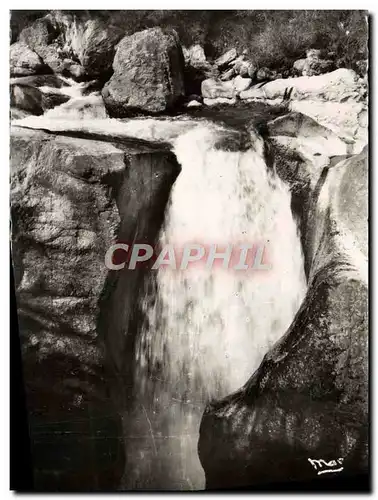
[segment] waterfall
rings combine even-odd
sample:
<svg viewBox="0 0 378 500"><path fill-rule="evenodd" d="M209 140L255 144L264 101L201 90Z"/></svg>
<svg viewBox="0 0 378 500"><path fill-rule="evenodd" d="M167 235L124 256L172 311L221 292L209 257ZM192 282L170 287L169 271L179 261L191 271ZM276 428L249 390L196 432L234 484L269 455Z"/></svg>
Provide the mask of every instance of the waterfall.
<svg viewBox="0 0 378 500"><path fill-rule="evenodd" d="M143 305L146 320L137 342L135 378L136 410L139 416L137 430L146 434L146 441L139 449L136 442L131 452L137 464L127 483L133 488L204 489L204 476L197 454L198 429L204 406L208 400L223 397L242 386L259 365L264 355L289 326L304 296L306 288L301 247L296 225L290 209L291 196L288 187L265 165L262 140L256 137L249 151L227 152L216 147L220 127L201 125L178 137L174 143L174 150L182 169L173 187L160 240L162 246L172 243L177 249L187 242L223 245L241 243L265 243L271 269L239 271L217 267L210 270L200 266L193 266L181 271L163 267L156 271L156 294L146 294Z"/></svg>

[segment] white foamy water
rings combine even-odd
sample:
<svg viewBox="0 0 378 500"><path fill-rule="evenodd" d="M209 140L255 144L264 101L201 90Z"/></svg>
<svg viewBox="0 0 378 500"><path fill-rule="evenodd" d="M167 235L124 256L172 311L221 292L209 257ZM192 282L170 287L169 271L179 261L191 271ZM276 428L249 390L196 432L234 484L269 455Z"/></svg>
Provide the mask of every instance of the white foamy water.
<svg viewBox="0 0 378 500"><path fill-rule="evenodd" d="M169 244L180 247L186 242L206 244L266 243L272 270L234 271L217 268L210 270L195 266L182 271L162 268L157 271L158 296L153 299L146 297L144 305L147 321L138 343L136 381L141 400L146 402L153 415L164 415L164 428L168 441L160 452L155 442L155 455L172 473L171 482L179 484L179 489L200 489L204 487L204 477L196 450L200 420L205 402L210 399L226 396L243 385L259 365L265 353L284 333L289 326L305 294L306 288L301 247L297 230L290 208L290 192L281 180L267 171L262 152L262 142L256 138L255 151L239 152L227 152L214 149L217 131L209 125L192 130L176 139L174 149L182 170L172 190L164 227L160 236L162 246Z"/></svg>

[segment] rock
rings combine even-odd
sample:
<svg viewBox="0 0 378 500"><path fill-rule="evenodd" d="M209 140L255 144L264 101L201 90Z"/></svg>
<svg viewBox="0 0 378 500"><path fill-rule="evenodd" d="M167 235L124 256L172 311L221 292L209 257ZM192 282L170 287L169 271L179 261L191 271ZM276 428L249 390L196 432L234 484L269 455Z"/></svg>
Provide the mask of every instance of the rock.
<svg viewBox="0 0 378 500"><path fill-rule="evenodd" d="M307 59L304 66L302 73L303 76L314 76L323 74L331 71L335 69L335 63L331 60L327 60L315 59L311 60Z"/></svg>
<svg viewBox="0 0 378 500"><path fill-rule="evenodd" d="M87 74L92 77L102 76L110 71L115 53L115 47L124 35L124 31L119 27L105 22L100 19L89 19L84 22L69 14L65 13L59 13L57 20L64 29L65 37L67 46L77 58Z"/></svg>
<svg viewBox="0 0 378 500"><path fill-rule="evenodd" d="M66 102L71 98L68 95L61 93L58 88L55 93L52 88L47 92L30 85L13 84L11 87L11 106L27 112L33 115L42 115L45 111L60 105ZM18 113L12 112L12 119L17 119Z"/></svg>
<svg viewBox="0 0 378 500"><path fill-rule="evenodd" d="M187 103L186 107L188 108L193 107L201 107L202 105L202 103L196 100L191 100Z"/></svg>
<svg viewBox="0 0 378 500"><path fill-rule="evenodd" d="M356 102L353 97L345 102L337 102L317 100L295 100L290 103L290 108L294 111L296 111L311 117L319 123L332 131L339 137L347 143L349 147L349 152L355 154L359 153L368 141L368 127L365 120L360 120L360 117L367 116L367 105L363 102Z"/></svg>
<svg viewBox="0 0 378 500"><path fill-rule="evenodd" d="M12 85L10 91L10 103L11 107L14 107L30 113L34 115L42 115L44 111L43 102L43 93L39 89L28 86L20 85Z"/></svg>
<svg viewBox="0 0 378 500"><path fill-rule="evenodd" d="M101 294L105 286L107 270L103 264L103 255L116 236L119 214L109 183L112 175L121 180L124 169L124 152L109 144L72 138L58 137L40 132L13 128L11 142L12 253L15 275L19 324L23 357L23 369L27 396L29 429L33 454L34 482L36 488L71 489L93 489L93 473L98 478L98 487L113 488L123 472L123 441L121 420L115 402L111 398L107 380L115 382L112 372L104 377L105 364L104 349L99 337L97 318ZM109 439L106 449L91 446L91 438L103 434ZM95 469L87 472L86 452L92 457ZM72 432L81 439L69 439ZM37 432L43 426L43 435Z"/></svg>
<svg viewBox="0 0 378 500"><path fill-rule="evenodd" d="M43 107L44 111L54 108L61 105L62 104L67 102L70 100L70 96L57 92L56 93L52 92L43 92Z"/></svg>
<svg viewBox="0 0 378 500"><path fill-rule="evenodd" d="M28 45L32 50L36 52L46 65L50 67L50 69L56 73L62 72L64 69L64 55L59 52L60 45L56 38L59 36L59 29L52 15L50 13L44 17L36 20L32 25L22 30L20 34L20 40Z"/></svg>
<svg viewBox="0 0 378 500"><path fill-rule="evenodd" d="M221 69L222 69L228 66L231 62L235 60L237 56L237 52L235 48L234 48L228 51L224 54L215 60L215 64Z"/></svg>
<svg viewBox="0 0 378 500"><path fill-rule="evenodd" d="M87 75L85 68L79 64L72 62L70 62L66 67L64 71L64 72L68 72L71 77L75 80L78 81L82 81Z"/></svg>
<svg viewBox="0 0 378 500"><path fill-rule="evenodd" d="M218 80L212 79L207 79L202 82L201 89L201 93L204 98L208 98L213 99L220 97L221 98L226 98L231 99L236 96L236 91L234 85L232 81L222 82Z"/></svg>
<svg viewBox="0 0 378 500"><path fill-rule="evenodd" d="M248 75L253 81L256 77L257 69L255 65L252 63L251 62L248 68Z"/></svg>
<svg viewBox="0 0 378 500"><path fill-rule="evenodd" d="M122 241L142 240L146 236L155 242L162 223L170 189L180 169L171 152L137 145L119 147L109 142L54 135L38 131L12 127L11 142L11 185L12 253L28 412L28 420L33 460L34 488L38 491L95 491L118 490L125 465L125 445L122 424L126 401L130 399L121 375L129 377L132 361L124 333L129 330L129 321L135 310L135 298L141 280L140 272L126 273L109 272L104 263L105 252L118 238Z"/></svg>
<svg viewBox="0 0 378 500"><path fill-rule="evenodd" d="M359 153L367 143L368 130L358 118L365 114L367 107L365 94L366 88L359 80L354 70L340 69L330 73L312 77L302 77L277 80L266 83L263 87L255 86L240 93L240 99L246 99L281 104L286 94L290 93L290 109L311 117L320 124L330 129L349 144L353 153Z"/></svg>
<svg viewBox="0 0 378 500"><path fill-rule="evenodd" d="M187 60L186 62L192 66L201 66L208 61L206 61L206 56L204 50L202 46L198 44L195 45L192 45L188 50L187 56Z"/></svg>
<svg viewBox="0 0 378 500"><path fill-rule="evenodd" d="M343 69L338 70L322 75L311 77L305 77L282 79L266 83L262 88L253 87L241 94L241 99L258 98L274 99L283 98L286 92L291 88L293 89L291 98L298 100L308 99L333 101L338 102L343 102L345 98L349 98L353 99L352 93L358 94L362 88L358 83L358 78L356 74L353 70Z"/></svg>
<svg viewBox="0 0 378 500"><path fill-rule="evenodd" d="M235 71L234 68L231 68L226 71L226 72L221 75L220 79L223 81L228 81L232 79L235 75Z"/></svg>
<svg viewBox="0 0 378 500"><path fill-rule="evenodd" d="M236 102L236 97L232 98L216 97L218 98L204 98L204 101L203 101L206 106L214 106L226 104L231 105L235 105L237 101Z"/></svg>
<svg viewBox="0 0 378 500"><path fill-rule="evenodd" d="M369 467L368 456L369 429L368 406L368 362L367 215L367 148L360 155L343 158L324 170L314 190L307 190L307 200L302 200L301 220L309 290L292 325L267 354L259 367L242 389L220 401L210 403L205 410L200 427L199 456L206 475L206 487L210 490L286 482L289 469L291 481L311 480L317 475L307 459L339 460L347 475L367 473Z"/></svg>
<svg viewBox="0 0 378 500"><path fill-rule="evenodd" d="M298 191L298 187L302 187L306 192L315 189L324 168L328 166L334 157L347 155L350 151L349 145L328 128L320 124L312 118L297 112L291 112L285 115L280 116L268 122L267 127L270 139L274 142L274 151L277 173L286 183L292 187L292 196L294 196L293 190ZM287 159L295 156L300 158L299 164L291 166ZM301 210L307 210L302 204Z"/></svg>
<svg viewBox="0 0 378 500"><path fill-rule="evenodd" d="M243 54L239 56L230 64L234 69L237 74L239 74L241 68L246 62L246 58L244 54Z"/></svg>
<svg viewBox="0 0 378 500"><path fill-rule="evenodd" d="M24 76L37 74L47 70L48 69L44 64L40 57L23 42L16 42L10 46L10 72L11 76Z"/></svg>
<svg viewBox="0 0 378 500"><path fill-rule="evenodd" d="M321 50L317 49L310 49L306 51L306 59L319 59L321 55Z"/></svg>
<svg viewBox="0 0 378 500"><path fill-rule="evenodd" d="M84 13L78 16L69 12L54 11L45 17L38 19L30 26L21 31L20 39L28 44L54 72L60 73L68 69L64 59L70 59L72 67L71 72L72 76L79 79L85 75L92 76L102 76L110 72L115 50L115 46L124 34L123 30L98 18L92 19Z"/></svg>
<svg viewBox="0 0 378 500"><path fill-rule="evenodd" d="M194 94L190 94L192 95L189 95L187 99L189 101L187 102L192 101L196 101L200 103L204 102L203 101L203 100L202 96Z"/></svg>
<svg viewBox="0 0 378 500"><path fill-rule="evenodd" d="M118 45L113 64L114 73L101 92L110 115L114 117L128 116L131 112L140 111L150 113L158 113L171 108L184 93L183 66L183 57L176 32L172 31L163 32L162 28L152 28L124 37Z"/></svg>
<svg viewBox="0 0 378 500"><path fill-rule="evenodd" d="M295 61L293 65L293 69L295 74L300 75L302 75L306 63L306 59L298 59L300 60Z"/></svg>
<svg viewBox="0 0 378 500"><path fill-rule="evenodd" d="M368 60L361 60L356 62L356 66L358 74L364 76L367 74L368 68Z"/></svg>
<svg viewBox="0 0 378 500"><path fill-rule="evenodd" d="M67 87L69 85L57 75L51 74L46 75L38 75L13 78L10 79L10 84L13 85L13 84L26 85L33 87L49 87L59 89L63 87Z"/></svg>
<svg viewBox="0 0 378 500"><path fill-rule="evenodd" d="M252 83L252 79L250 78L244 78L239 75L233 80L234 87L237 92L241 92L246 90L250 87Z"/></svg>
<svg viewBox="0 0 378 500"><path fill-rule="evenodd" d="M256 66L250 61L244 60L246 61L242 61L239 63L234 65L235 70L240 76L245 77L249 77L254 78L257 70Z"/></svg>
<svg viewBox="0 0 378 500"><path fill-rule="evenodd" d="M14 120L18 120L23 119L29 116L31 116L31 113L27 111L20 109L12 107L10 109L10 117L11 121Z"/></svg>
<svg viewBox="0 0 378 500"><path fill-rule="evenodd" d="M263 67L258 70L256 74L256 81L259 82L273 79L273 73L269 68L265 67Z"/></svg>

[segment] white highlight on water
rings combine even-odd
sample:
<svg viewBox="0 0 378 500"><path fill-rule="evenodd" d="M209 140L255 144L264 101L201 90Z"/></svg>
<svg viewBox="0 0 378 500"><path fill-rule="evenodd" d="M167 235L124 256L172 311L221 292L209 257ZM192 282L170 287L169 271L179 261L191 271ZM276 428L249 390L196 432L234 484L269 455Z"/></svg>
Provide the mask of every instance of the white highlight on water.
<svg viewBox="0 0 378 500"><path fill-rule="evenodd" d="M151 374L166 382L163 387L156 385L155 410L165 412L172 399L179 399L183 404L167 424L168 435L183 435L180 453L176 441L172 441L172 469L178 470L177 461L182 461L181 467L190 483L199 489L204 486L203 474L195 451L201 414L205 402L210 399L223 397L241 387L258 367L264 355L289 326L305 294L306 287L301 246L296 225L291 212L289 188L273 173L268 172L262 153L262 141L256 138L254 149L244 152L227 152L216 149L217 129L208 125L191 130L176 140L174 149L182 170L172 189L164 227L159 240L162 245L172 244L176 247L188 242L199 242L203 244L224 244L240 242L267 242L272 270L267 272L252 271L239 273L217 268L190 267L184 271L165 269L157 270L158 295L152 304L146 297L145 310L148 321L137 346L137 381L141 394L151 391Z"/></svg>

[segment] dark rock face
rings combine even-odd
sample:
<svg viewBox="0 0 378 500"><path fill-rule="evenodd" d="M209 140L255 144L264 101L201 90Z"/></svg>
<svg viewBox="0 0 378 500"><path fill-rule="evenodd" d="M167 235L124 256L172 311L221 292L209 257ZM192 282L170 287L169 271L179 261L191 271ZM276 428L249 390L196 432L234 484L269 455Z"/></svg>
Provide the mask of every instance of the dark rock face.
<svg viewBox="0 0 378 500"><path fill-rule="evenodd" d="M125 409L124 387L119 359L128 364L122 354L125 342L123 336L133 337L128 320L134 308L136 283L132 287L132 299L125 300L124 287L130 287L129 276L110 275L104 263L104 256L109 247L120 236L134 237L149 236L146 231L159 231L161 221L156 213L164 211L171 184L177 174L177 166L170 152L129 147L100 141L61 136L14 127L11 139L11 175L12 250L28 410L36 491L102 491L117 489L125 467L122 413ZM119 307L110 318L102 313L109 310L120 293L124 309ZM163 185L167 194L155 197ZM138 223L139 218L145 221L143 228Z"/></svg>
<svg viewBox="0 0 378 500"><path fill-rule="evenodd" d="M200 430L199 455L206 474L206 488L229 488L292 480L314 479L318 474L308 459L321 459L344 466L338 474L351 474L368 471L368 355L367 266L366 262L367 240L367 148L362 153L332 163L322 171L313 189L310 182L306 183L308 200L304 217L304 249L307 259L308 293L289 330L265 357L259 368L242 389L221 401L208 405L203 417Z"/></svg>
<svg viewBox="0 0 378 500"><path fill-rule="evenodd" d="M183 77L184 61L182 51L175 31L164 32L159 28L153 28L123 38L118 45L113 64L114 74L104 87L102 94L109 114L114 117L127 116L130 112L137 111L152 113L158 113L171 108L184 93L184 82Z"/></svg>

